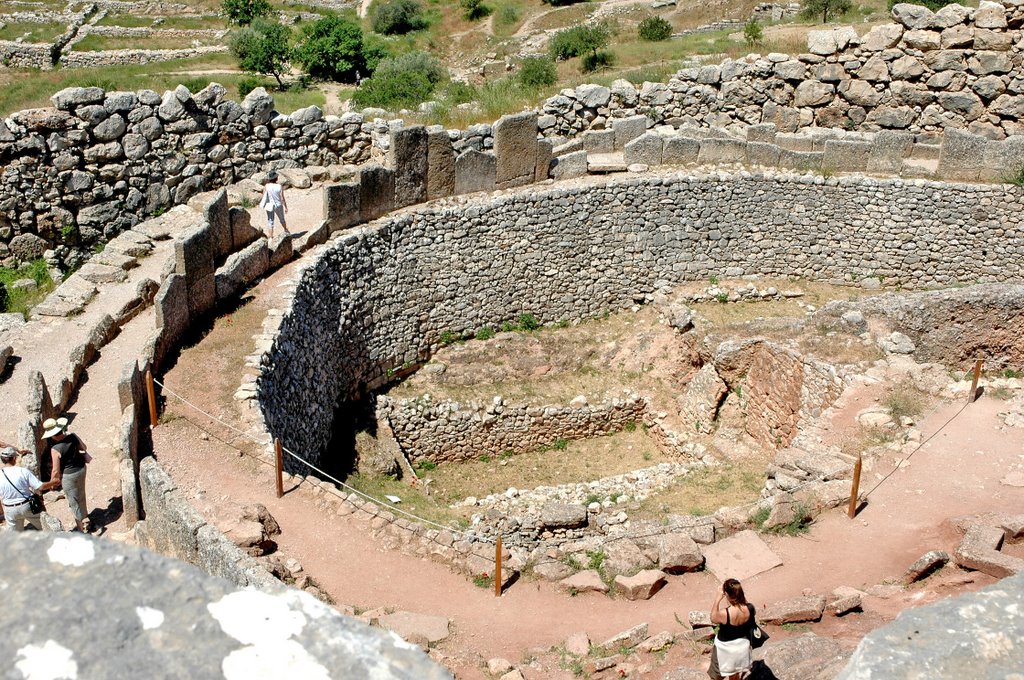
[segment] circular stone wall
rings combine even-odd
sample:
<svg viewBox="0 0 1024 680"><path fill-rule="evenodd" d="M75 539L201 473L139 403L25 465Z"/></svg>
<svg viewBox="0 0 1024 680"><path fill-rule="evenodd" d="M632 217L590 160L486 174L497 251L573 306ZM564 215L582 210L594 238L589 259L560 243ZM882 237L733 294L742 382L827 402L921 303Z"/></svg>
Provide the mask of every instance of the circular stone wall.
<svg viewBox="0 0 1024 680"><path fill-rule="evenodd" d="M711 176L626 177L580 186L531 187L514 194L432 204L386 217L330 244L302 272L295 296L260 375L258 396L268 429L287 447L317 463L329 439L336 404L384 383L391 369L428 358L443 331L468 332L530 313L543 323L592 316L633 304L663 286L721 275L793 276L834 282L871 275L910 289L966 282L1020 280L1024 269L1021 190L1004 186L949 184L913 181L719 173Z"/></svg>

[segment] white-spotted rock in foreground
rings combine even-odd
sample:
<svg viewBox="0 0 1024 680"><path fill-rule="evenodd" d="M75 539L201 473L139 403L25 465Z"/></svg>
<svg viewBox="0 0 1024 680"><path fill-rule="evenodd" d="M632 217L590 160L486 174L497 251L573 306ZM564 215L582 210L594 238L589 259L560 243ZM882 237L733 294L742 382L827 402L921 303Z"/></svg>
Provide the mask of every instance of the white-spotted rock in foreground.
<svg viewBox="0 0 1024 680"><path fill-rule="evenodd" d="M22 675L25 680L77 680L78 669L72 651L51 640L47 640L42 646L34 645L29 645L19 650L17 654L20 659L15 663L15 667Z"/></svg>
<svg viewBox="0 0 1024 680"><path fill-rule="evenodd" d="M93 544L90 540L80 536L69 538L56 538L47 552L48 559L53 562L68 566L80 567L95 558L95 549Z"/></svg>
<svg viewBox="0 0 1024 680"><path fill-rule="evenodd" d="M163 624L165 616L162 611L148 607L136 607L136 612L140 620L144 630L149 630L158 628Z"/></svg>

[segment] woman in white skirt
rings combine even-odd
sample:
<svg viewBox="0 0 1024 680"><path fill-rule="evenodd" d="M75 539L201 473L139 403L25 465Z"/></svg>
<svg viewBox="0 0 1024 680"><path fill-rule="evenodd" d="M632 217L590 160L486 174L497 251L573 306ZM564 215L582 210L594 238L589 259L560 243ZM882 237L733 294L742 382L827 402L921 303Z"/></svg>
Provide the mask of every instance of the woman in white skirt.
<svg viewBox="0 0 1024 680"><path fill-rule="evenodd" d="M750 641L751 628L755 623L755 607L747 602L742 586L736 579L726 579L710 613L711 622L720 626L715 638L708 674L712 680L740 680L749 674L752 664L752 651Z"/></svg>
<svg viewBox="0 0 1024 680"><path fill-rule="evenodd" d="M275 217L280 221L281 227L285 232L290 234L286 224L285 214L288 210L283 185L278 182L278 173L272 169L267 176L267 182L259 205L265 210L267 217L267 229L269 237L273 238Z"/></svg>

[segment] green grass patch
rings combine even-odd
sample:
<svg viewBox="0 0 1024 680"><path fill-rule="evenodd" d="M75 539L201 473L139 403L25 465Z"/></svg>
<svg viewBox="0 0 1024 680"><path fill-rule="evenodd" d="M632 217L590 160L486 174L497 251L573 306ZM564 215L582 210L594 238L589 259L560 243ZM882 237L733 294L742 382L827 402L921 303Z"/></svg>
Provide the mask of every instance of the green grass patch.
<svg viewBox="0 0 1024 680"><path fill-rule="evenodd" d="M522 26L528 10L528 4L523 0L496 0L492 3L494 10L491 18L494 35L499 38L505 38L511 36Z"/></svg>
<svg viewBox="0 0 1024 680"><path fill-rule="evenodd" d="M464 528L469 525L467 517L441 504L432 496L425 495L421 490L406 483L389 477L370 475L350 475L346 482L349 485L379 501L382 506L397 508L434 522L454 528ZM384 498L385 495L393 495L402 499L401 503L393 505Z"/></svg>
<svg viewBox="0 0 1024 680"><path fill-rule="evenodd" d="M12 41L22 38L24 43L51 43L68 29L66 25L57 23L9 23L0 28L0 40Z"/></svg>
<svg viewBox="0 0 1024 680"><path fill-rule="evenodd" d="M213 36L193 37L186 37L166 35L155 33L144 36L111 36L96 34L90 34L74 45L73 50L79 52L132 49L185 49L193 47L196 42L204 46L217 45L223 42Z"/></svg>
<svg viewBox="0 0 1024 680"><path fill-rule="evenodd" d="M44 260L38 259L15 269L0 267L0 281L7 290L7 299L2 311L20 313L27 318L29 310L48 295L57 285L51 278ZM22 279L30 279L36 282L36 291L23 291L10 287L13 282Z"/></svg>

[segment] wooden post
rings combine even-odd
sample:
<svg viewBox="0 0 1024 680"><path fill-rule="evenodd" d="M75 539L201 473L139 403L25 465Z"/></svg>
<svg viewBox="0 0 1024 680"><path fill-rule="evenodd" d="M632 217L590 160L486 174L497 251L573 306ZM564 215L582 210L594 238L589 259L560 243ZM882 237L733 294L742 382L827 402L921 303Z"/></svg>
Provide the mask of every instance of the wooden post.
<svg viewBox="0 0 1024 680"><path fill-rule="evenodd" d="M276 487L276 493L278 498L283 497L283 460L282 447L279 439L276 437L274 442L275 448Z"/></svg>
<svg viewBox="0 0 1024 680"><path fill-rule="evenodd" d="M974 371L972 384L969 396L969 403L972 403L976 401L978 384L983 364L983 358L979 357L976 361Z"/></svg>
<svg viewBox="0 0 1024 680"><path fill-rule="evenodd" d="M496 542L495 563L495 569L494 573L495 583L495 596L500 597L502 588L502 577L501 573L502 565L502 543L500 535L499 535Z"/></svg>
<svg viewBox="0 0 1024 680"><path fill-rule="evenodd" d="M155 428L158 423L157 410L157 406L155 394L154 380L150 369L147 369L145 377L149 408L150 422L151 428Z"/></svg>
<svg viewBox="0 0 1024 680"><path fill-rule="evenodd" d="M859 487L862 468L862 458L859 453L854 468L854 472L848 511L848 517L852 519L855 517L858 505Z"/></svg>

